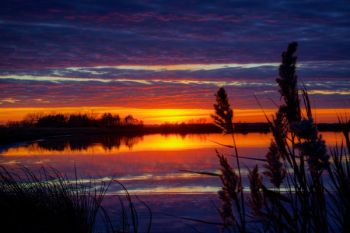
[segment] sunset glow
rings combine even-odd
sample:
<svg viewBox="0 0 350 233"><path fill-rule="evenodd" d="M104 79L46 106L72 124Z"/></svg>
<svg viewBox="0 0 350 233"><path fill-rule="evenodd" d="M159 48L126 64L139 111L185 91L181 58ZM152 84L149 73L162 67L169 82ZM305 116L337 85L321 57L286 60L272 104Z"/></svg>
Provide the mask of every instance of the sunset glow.
<svg viewBox="0 0 350 233"><path fill-rule="evenodd" d="M342 0L308 1L214 0L177 1L151 0L0 0L0 186L1 232L22 233L88 232L93 233L124 232L173 233L204 232L285 232L328 233L349 231L350 195L350 158L350 2Z"/></svg>
<svg viewBox="0 0 350 233"><path fill-rule="evenodd" d="M0 123L5 124L12 121L18 121L24 119L29 114L46 114L61 113L65 114L80 113L84 113L91 114L95 116L99 116L105 112L109 112L114 114L118 114L123 117L131 113L135 117L143 120L145 124L179 123L197 122L199 121L208 123L213 121L209 116L214 113L212 109L146 109L134 108L112 107L58 107L56 108L2 108L0 112ZM276 109L234 109L234 122L267 122L264 113L268 116L275 115ZM337 122L338 116L350 116L350 109L343 109L318 109L314 110L315 119L321 123Z"/></svg>
<svg viewBox="0 0 350 233"><path fill-rule="evenodd" d="M18 8L12 4L4 6L1 11L0 28L6 33L0 39L2 47L0 58L0 124L21 119L28 113L61 111L65 113L88 112L92 111L98 114L107 111L122 115L132 114L148 124L158 124L164 122L180 122L204 118L208 119L215 99L214 94L220 86L226 87L232 106L235 110L235 121L249 122L265 121L257 99L268 114L272 114L281 101L275 81L280 63L280 55L289 41L299 41L297 72L300 88L306 88L320 122L334 122L337 118L329 113L344 114L350 110L350 63L347 26L349 19L346 8L330 3L325 4L326 13L321 6L316 9L308 3L287 3L265 6L250 4L249 15L242 14L243 4L217 3L207 3L196 6L168 3L122 3L101 2L98 7L92 3L83 4L73 1L67 5L55 3L49 4L37 4L32 8ZM273 6L275 13L271 15L268 9ZM299 9L310 9L310 12L298 12ZM159 12L164 6L167 10ZM328 32L323 37L321 32Z"/></svg>

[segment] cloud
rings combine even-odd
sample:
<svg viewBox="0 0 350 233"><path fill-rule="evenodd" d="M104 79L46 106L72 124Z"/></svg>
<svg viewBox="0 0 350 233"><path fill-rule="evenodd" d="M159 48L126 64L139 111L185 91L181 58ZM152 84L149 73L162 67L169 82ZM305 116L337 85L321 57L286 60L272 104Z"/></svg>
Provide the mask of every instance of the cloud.
<svg viewBox="0 0 350 233"><path fill-rule="evenodd" d="M226 86L235 105L240 108L256 107L255 95L259 95L266 106L273 106L269 98L278 99L277 87L274 80L277 76L281 53L286 47L287 43L294 40L299 41L298 60L298 72L300 83L304 84L320 107L350 107L348 99L350 87L350 48L349 44L350 32L350 5L344 2L325 1L321 4L311 1L219 1L184 2L180 1L83 1L73 0L47 1L19 0L15 1L4 0L0 9L0 97L2 106L62 106L85 105L151 107L157 106L178 108L185 107L212 108L213 96L218 86Z"/></svg>
<svg viewBox="0 0 350 233"><path fill-rule="evenodd" d="M0 99L0 105L5 104L5 103L8 104L14 104L20 101L20 100L13 98L9 97L11 98L8 98Z"/></svg>
<svg viewBox="0 0 350 233"><path fill-rule="evenodd" d="M308 94L313 95L350 95L350 89L346 90L310 90L308 93Z"/></svg>
<svg viewBox="0 0 350 233"><path fill-rule="evenodd" d="M52 67L95 66L168 64L219 63L266 63L275 62L281 51L290 40L301 41L300 55L306 60L349 60L350 49L348 45L349 32L348 28L350 5L327 1L322 4L282 1L278 3L253 1L248 3L219 1L213 2L188 3L184 4L160 1L146 3L138 1L119 2L101 1L96 2L70 1L19 1L15 3L4 0L0 12L0 31L2 35L0 39L0 67L4 69L16 69Z"/></svg>

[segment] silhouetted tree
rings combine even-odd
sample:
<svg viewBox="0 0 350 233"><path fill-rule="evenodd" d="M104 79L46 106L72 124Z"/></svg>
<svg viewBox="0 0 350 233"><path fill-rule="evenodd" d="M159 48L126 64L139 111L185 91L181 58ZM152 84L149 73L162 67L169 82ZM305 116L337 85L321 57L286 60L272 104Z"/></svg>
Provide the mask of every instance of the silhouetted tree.
<svg viewBox="0 0 350 233"><path fill-rule="evenodd" d="M127 125L134 125L138 123L138 120L136 119L131 115L127 115L124 119L124 123Z"/></svg>
<svg viewBox="0 0 350 233"><path fill-rule="evenodd" d="M67 117L62 114L54 114L56 115L51 115L43 116L42 118L38 119L37 126L42 127L62 127L66 126L67 121Z"/></svg>
<svg viewBox="0 0 350 233"><path fill-rule="evenodd" d="M119 115L113 115L110 113L104 113L101 117L100 122L102 126L107 127L114 127L120 125L120 119Z"/></svg>
<svg viewBox="0 0 350 233"><path fill-rule="evenodd" d="M87 114L78 114L76 115L70 115L68 119L67 126L70 127L86 127L93 126L94 120L95 119L90 119Z"/></svg>

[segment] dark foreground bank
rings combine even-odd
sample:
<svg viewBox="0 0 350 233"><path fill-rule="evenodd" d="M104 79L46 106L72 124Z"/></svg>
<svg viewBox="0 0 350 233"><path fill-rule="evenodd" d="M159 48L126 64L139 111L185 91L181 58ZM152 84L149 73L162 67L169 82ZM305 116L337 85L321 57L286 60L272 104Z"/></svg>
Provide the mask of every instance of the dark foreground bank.
<svg viewBox="0 0 350 233"><path fill-rule="evenodd" d="M73 180L56 170L42 168L37 171L22 167L14 168L7 168L0 166L0 212L1 232L24 233L116 233L139 232L139 227L137 211L130 196L125 187L117 181L112 180L108 182L101 181L98 186L94 186L91 182L80 181L77 175ZM110 182L118 182L121 190L118 200L113 207L113 212L118 214L115 220L106 210L103 204L104 198L110 184ZM143 232L150 232L151 228L151 211L144 202L141 206L146 207L148 216L148 223L142 228Z"/></svg>

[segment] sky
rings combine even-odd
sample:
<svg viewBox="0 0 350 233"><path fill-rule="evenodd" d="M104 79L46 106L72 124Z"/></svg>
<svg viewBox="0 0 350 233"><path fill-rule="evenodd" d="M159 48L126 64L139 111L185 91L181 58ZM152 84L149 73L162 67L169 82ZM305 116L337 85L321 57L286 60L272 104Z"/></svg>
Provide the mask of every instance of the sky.
<svg viewBox="0 0 350 233"><path fill-rule="evenodd" d="M308 89L313 106L317 109L318 121L335 121L337 115L350 113L350 3L346 1L146 1L129 0L125 1L92 1L2 0L0 10L0 122L21 119L29 112L96 112L111 111L123 115L132 114L148 123L176 122L209 117L215 100L214 93L223 85L227 90L238 121L261 121L264 117L256 99L268 113L273 113L280 101L275 80L278 76L278 68L281 58L281 53L292 40L299 43L297 72L300 84Z"/></svg>

